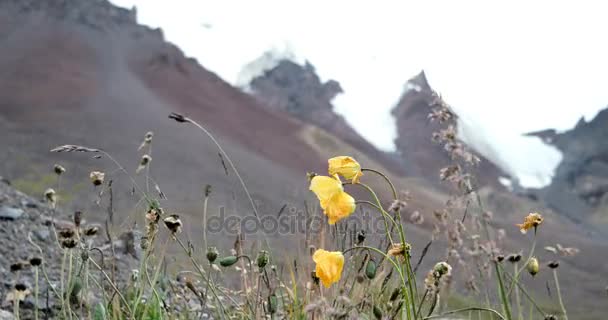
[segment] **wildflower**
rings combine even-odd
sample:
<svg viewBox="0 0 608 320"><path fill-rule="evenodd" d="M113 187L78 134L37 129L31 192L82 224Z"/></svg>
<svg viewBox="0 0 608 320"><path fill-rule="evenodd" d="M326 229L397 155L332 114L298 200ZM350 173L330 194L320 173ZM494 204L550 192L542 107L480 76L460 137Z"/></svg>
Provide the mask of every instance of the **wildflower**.
<svg viewBox="0 0 608 320"><path fill-rule="evenodd" d="M394 243L396 244L392 244L391 248L388 250L387 254L393 256L401 256L406 254L404 253L409 253L411 246L407 243L404 244L400 243Z"/></svg>
<svg viewBox="0 0 608 320"><path fill-rule="evenodd" d="M329 219L329 224L334 224L338 221L349 216L354 211L356 207L354 198L345 192L338 177L318 176L314 176L311 180L309 189L315 193L320 202L320 205Z"/></svg>
<svg viewBox="0 0 608 320"><path fill-rule="evenodd" d="M172 234L175 234L181 232L182 224L182 223L178 215L174 214L163 219L163 223L164 222L166 227L170 230Z"/></svg>
<svg viewBox="0 0 608 320"><path fill-rule="evenodd" d="M138 167L136 170L136 174L140 172L148 166L152 159L149 155L145 154L144 154L141 159Z"/></svg>
<svg viewBox="0 0 608 320"><path fill-rule="evenodd" d="M560 243L556 244L557 250L562 256L573 256L579 253L580 250L578 248L570 247L563 247Z"/></svg>
<svg viewBox="0 0 608 320"><path fill-rule="evenodd" d="M27 287L25 284L19 283L15 285L15 288L6 295L5 300L7 302L14 302L12 303L23 302L26 298L27 296L31 294L31 292Z"/></svg>
<svg viewBox="0 0 608 320"><path fill-rule="evenodd" d="M89 176L90 179L94 186L98 186L104 183L105 173L98 171L92 171Z"/></svg>
<svg viewBox="0 0 608 320"><path fill-rule="evenodd" d="M54 166L54 170L55 174L59 175L63 174L66 170L64 167L58 164L55 164Z"/></svg>
<svg viewBox="0 0 608 320"><path fill-rule="evenodd" d="M539 263L536 257L531 257L526 266L528 272L533 276L535 276L539 271Z"/></svg>
<svg viewBox="0 0 608 320"><path fill-rule="evenodd" d="M344 263L344 257L342 253L338 251L334 252L327 251L322 249L318 249L313 256L313 261L316 263L315 274L321 281L325 287L329 288L332 284L340 280L343 267Z"/></svg>
<svg viewBox="0 0 608 320"><path fill-rule="evenodd" d="M433 269L439 276L440 277L444 275L450 275L451 273L452 267L446 262L440 262L436 264Z"/></svg>
<svg viewBox="0 0 608 320"><path fill-rule="evenodd" d="M351 157L345 156L338 156L328 160L328 166L329 164L328 173L333 176L337 174L342 176L346 179L351 180L353 184L358 183L360 178L363 174L359 163Z"/></svg>
<svg viewBox="0 0 608 320"><path fill-rule="evenodd" d="M523 224L517 224L517 225L520 229L521 232L525 234L526 233L528 229L533 228L537 228L543 221L543 220L542 216L538 213L529 213L525 218Z"/></svg>

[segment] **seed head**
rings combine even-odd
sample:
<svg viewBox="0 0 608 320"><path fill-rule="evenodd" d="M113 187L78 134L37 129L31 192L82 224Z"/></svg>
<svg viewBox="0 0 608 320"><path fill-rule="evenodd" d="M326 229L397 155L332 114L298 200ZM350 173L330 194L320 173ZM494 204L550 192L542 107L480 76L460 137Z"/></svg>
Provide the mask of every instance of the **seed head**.
<svg viewBox="0 0 608 320"><path fill-rule="evenodd" d="M440 262L436 264L433 269L439 276L440 277L444 275L448 275L451 274L452 267L446 262Z"/></svg>
<svg viewBox="0 0 608 320"><path fill-rule="evenodd" d="M77 243L75 239L71 238L67 239L65 239L61 241L61 245L63 248L72 249L76 247Z"/></svg>
<svg viewBox="0 0 608 320"><path fill-rule="evenodd" d="M38 257L34 257L29 260L30 265L36 267L41 265L42 263L42 258Z"/></svg>
<svg viewBox="0 0 608 320"><path fill-rule="evenodd" d="M105 173L98 171L92 171L89 176L90 179L94 186L98 186L104 183Z"/></svg>
<svg viewBox="0 0 608 320"><path fill-rule="evenodd" d="M512 263L515 263L520 261L522 257L521 254L517 253L512 253L514 254L510 254L507 256L507 260Z"/></svg>
<svg viewBox="0 0 608 320"><path fill-rule="evenodd" d="M44 195L47 200L48 201L52 204L56 203L57 198L56 193L53 188L50 188L45 191Z"/></svg>
<svg viewBox="0 0 608 320"><path fill-rule="evenodd" d="M136 169L136 173L138 173L140 172L147 167L152 160L151 156L144 154L140 160L140 162L138 168Z"/></svg>
<svg viewBox="0 0 608 320"><path fill-rule="evenodd" d="M91 237L95 236L98 232L99 231L99 227L95 226L90 226L85 229L84 234L86 236Z"/></svg>
<svg viewBox="0 0 608 320"><path fill-rule="evenodd" d="M21 262L17 262L10 265L10 271L12 272L16 272L21 271L24 267L23 263Z"/></svg>
<svg viewBox="0 0 608 320"><path fill-rule="evenodd" d="M68 239L74 237L75 233L75 230L71 228L67 228L59 231L59 236L64 239Z"/></svg>
<svg viewBox="0 0 608 320"><path fill-rule="evenodd" d="M359 230L357 233L357 245L359 245L363 243L365 241L366 237L366 232L363 230Z"/></svg>
<svg viewBox="0 0 608 320"><path fill-rule="evenodd" d="M404 244L400 243L394 243L388 251L388 255L397 256L403 256L411 250L411 245L407 243Z"/></svg>
<svg viewBox="0 0 608 320"><path fill-rule="evenodd" d="M163 219L163 221L172 234L175 234L181 232L182 224L181 220L177 214L173 214Z"/></svg>
<svg viewBox="0 0 608 320"><path fill-rule="evenodd" d="M559 261L551 261L546 265L551 269L555 269L559 267Z"/></svg>
<svg viewBox="0 0 608 320"><path fill-rule="evenodd" d="M23 291L27 290L27 286L25 284L21 283L17 283L15 286L15 289L18 291Z"/></svg>
<svg viewBox="0 0 608 320"><path fill-rule="evenodd" d="M66 169L62 166L58 164L55 164L53 169L54 169L55 174L60 175L64 173L65 173Z"/></svg>

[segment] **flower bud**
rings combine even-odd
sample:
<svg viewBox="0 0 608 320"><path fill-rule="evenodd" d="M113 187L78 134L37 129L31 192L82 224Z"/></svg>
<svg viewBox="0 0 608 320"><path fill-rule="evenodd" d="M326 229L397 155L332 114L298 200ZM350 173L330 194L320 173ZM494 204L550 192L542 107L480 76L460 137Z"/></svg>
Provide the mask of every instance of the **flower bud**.
<svg viewBox="0 0 608 320"><path fill-rule="evenodd" d="M522 257L521 254L517 253L518 254L511 254L507 256L507 260L512 263L515 263L520 261Z"/></svg>
<svg viewBox="0 0 608 320"><path fill-rule="evenodd" d="M535 276L539 271L539 263L536 257L531 257L526 266L528 272L533 276Z"/></svg>
<svg viewBox="0 0 608 320"><path fill-rule="evenodd" d="M211 263L213 263L217 258L219 253L216 247L208 247L206 255L207 260Z"/></svg>
<svg viewBox="0 0 608 320"><path fill-rule="evenodd" d="M219 260L219 264L223 267L229 267L233 265L238 261L238 257L234 256L229 256L222 258Z"/></svg>
<svg viewBox="0 0 608 320"><path fill-rule="evenodd" d="M369 260L366 266L366 268L365 273L368 279L374 279L376 275L377 266L374 260Z"/></svg>
<svg viewBox="0 0 608 320"><path fill-rule="evenodd" d="M261 269L262 269L268 264L269 260L269 254L267 251L263 250L261 250L258 255L256 260L257 266Z"/></svg>
<svg viewBox="0 0 608 320"><path fill-rule="evenodd" d="M374 305L373 308L373 314L375 318L379 320L382 319L383 315L382 310L376 305Z"/></svg>

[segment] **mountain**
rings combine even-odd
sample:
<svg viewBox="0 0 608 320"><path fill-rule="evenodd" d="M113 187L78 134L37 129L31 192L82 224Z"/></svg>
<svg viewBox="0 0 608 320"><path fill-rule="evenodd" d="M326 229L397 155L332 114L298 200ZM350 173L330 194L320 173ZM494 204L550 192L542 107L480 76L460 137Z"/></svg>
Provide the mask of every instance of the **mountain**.
<svg viewBox="0 0 608 320"><path fill-rule="evenodd" d="M439 130L438 126L428 120L434 98L433 93L424 71L422 71L408 81L403 94L392 110L392 115L396 118L398 134L395 143L400 156L403 160L408 172L413 175L423 177L432 177L431 179L438 177L438 169L448 166L452 161L441 145L433 145L432 140L433 133ZM498 189L504 188L499 183L498 178L509 176L485 158L481 157L479 165L475 170L478 185L488 185ZM459 129L454 120L455 131Z"/></svg>
<svg viewBox="0 0 608 320"><path fill-rule="evenodd" d="M600 222L606 223L608 216L608 140L608 108L599 112L589 123L582 118L573 129L560 133L552 129L527 134L539 137L546 143L554 146L562 152L564 158L557 168L551 184L547 187L540 191L540 193L549 206L567 214L573 219L579 221L591 219Z"/></svg>
<svg viewBox="0 0 608 320"><path fill-rule="evenodd" d="M321 83L311 66L298 67L285 62L277 73L268 72L265 79L257 79L253 95L232 86L164 39L162 31L137 24L135 11L118 8L103 0L0 0L0 174L16 188L36 198L41 198L46 188L55 188L60 198L58 207L65 212L82 211L95 223L107 219L110 193L118 226L125 228L141 225L144 213L142 202L125 170L140 188L156 195L156 185L167 198L160 201L167 212L179 212L184 222L184 233L196 244L201 244L203 196L207 185L211 185L209 215L215 217L252 217L250 203L238 179L212 141L194 127L168 119L170 112L179 112L201 123L216 137L239 170L262 217L300 214L320 216L316 198L308 190L307 171L326 173L328 157L351 154L365 166L389 173L399 191L409 190L410 198L405 216L417 211L426 218L424 224L407 223L408 242L415 248L422 248L432 235L434 211L443 209L453 198L444 188L438 188L438 172L447 160L440 146L430 144L433 129L426 118L428 103L420 93L407 91L394 111L399 125L400 155L382 153L366 141L332 110L331 99L341 91L338 81ZM530 211L542 211L546 220L542 228L544 245L558 242L581 249L580 256L564 261L562 283L572 298L572 311L599 310L605 302L599 276L608 272L604 259L596 253L608 251L604 235L572 222L539 201L514 195L487 183L480 192L488 210L494 212L492 227L506 229L505 251L518 251L530 245L514 226ZM309 238L299 233L282 234L273 229L269 234L270 245L284 253L285 261L308 250ZM150 174L134 174L143 155L138 149L147 131L153 131ZM237 232L226 228L208 236L222 253L229 252ZM72 144L101 149L111 155L112 159L101 153L49 153L55 146ZM436 240L420 268L430 268L433 261L445 258L446 240ZM367 172L364 177L380 194L385 205L390 205L389 191L381 178ZM112 190L95 188L88 179L92 170L106 171L106 181L113 180ZM543 292L548 273L544 273L534 285L535 292ZM53 171L55 162L68 169L59 179ZM352 186L346 186L358 199L368 195ZM499 175L489 169L481 178L490 181ZM260 240L260 233L246 233L247 240ZM413 250L413 259L420 258L420 251ZM295 82L283 86L277 79ZM459 220L463 213L456 210Z"/></svg>

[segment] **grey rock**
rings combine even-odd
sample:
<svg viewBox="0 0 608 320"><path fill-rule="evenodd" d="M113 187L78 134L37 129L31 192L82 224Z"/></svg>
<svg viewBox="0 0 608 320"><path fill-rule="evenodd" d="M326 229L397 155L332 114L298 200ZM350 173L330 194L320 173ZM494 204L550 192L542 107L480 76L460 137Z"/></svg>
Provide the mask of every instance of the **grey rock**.
<svg viewBox="0 0 608 320"><path fill-rule="evenodd" d="M11 320L15 319L15 316L10 312L4 310L0 310L0 320Z"/></svg>
<svg viewBox="0 0 608 320"><path fill-rule="evenodd" d="M0 208L0 219L9 220L14 220L19 218L23 215L24 211L23 209L4 206Z"/></svg>
<svg viewBox="0 0 608 320"><path fill-rule="evenodd" d="M46 228L42 229L38 229L34 231L34 234L38 240L43 241L45 242L49 240L51 235L49 230L47 229L49 228Z"/></svg>

